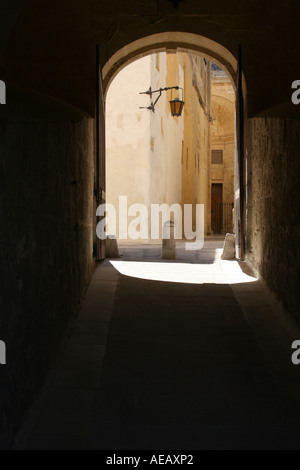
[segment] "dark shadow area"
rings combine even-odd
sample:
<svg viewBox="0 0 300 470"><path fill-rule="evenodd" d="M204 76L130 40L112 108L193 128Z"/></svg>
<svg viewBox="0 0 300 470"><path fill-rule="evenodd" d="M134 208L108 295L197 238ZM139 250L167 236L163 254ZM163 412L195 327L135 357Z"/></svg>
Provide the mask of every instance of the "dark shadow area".
<svg viewBox="0 0 300 470"><path fill-rule="evenodd" d="M300 450L299 371L291 362L291 336L274 313L273 306L267 301L264 290L259 281L234 284L163 282L121 275L109 261L103 261L96 269L68 346L42 395L30 427L25 428L14 448L37 450L78 450L171 449L175 450L234 449L287 449Z"/></svg>
<svg viewBox="0 0 300 470"><path fill-rule="evenodd" d="M194 285L156 282L120 276L117 289L103 369L94 412L92 430L89 440L89 448L110 450L123 449L300 449L300 422L299 407L288 402L282 392L281 385L271 371L255 334L238 303L229 285ZM290 344L286 343L286 357L289 361Z"/></svg>

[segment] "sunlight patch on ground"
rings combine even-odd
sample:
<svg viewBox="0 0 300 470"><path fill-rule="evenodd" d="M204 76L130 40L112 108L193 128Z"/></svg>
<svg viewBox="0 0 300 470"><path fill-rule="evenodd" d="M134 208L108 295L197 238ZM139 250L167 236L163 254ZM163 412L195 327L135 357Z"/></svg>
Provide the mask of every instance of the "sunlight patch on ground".
<svg viewBox="0 0 300 470"><path fill-rule="evenodd" d="M258 279L244 274L237 261L223 261L217 260L212 264L197 264L169 262L153 262L135 261L109 260L113 266L120 274L131 277L140 279L167 282L195 284L202 284L206 283L215 284L236 284L253 282Z"/></svg>
<svg viewBox="0 0 300 470"><path fill-rule="evenodd" d="M226 276L228 285L229 284L237 284L248 283L257 281L257 278L246 274L243 272L238 262L233 260L229 261L222 260L221 262L220 260L220 266Z"/></svg>

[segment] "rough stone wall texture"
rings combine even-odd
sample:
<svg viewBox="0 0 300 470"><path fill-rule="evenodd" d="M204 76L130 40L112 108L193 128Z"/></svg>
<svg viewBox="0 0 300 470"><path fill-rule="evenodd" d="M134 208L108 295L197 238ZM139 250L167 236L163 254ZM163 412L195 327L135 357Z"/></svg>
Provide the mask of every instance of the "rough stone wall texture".
<svg viewBox="0 0 300 470"><path fill-rule="evenodd" d="M248 164L248 196L249 202L247 212L248 223L247 232L247 257L258 270L272 290L276 292L286 308L300 321L299 307L300 263L300 205L299 174L300 158L299 154L300 142L300 120L286 119L257 118L248 120L247 126Z"/></svg>
<svg viewBox="0 0 300 470"><path fill-rule="evenodd" d="M1 107L0 114L0 281L0 324L1 338L7 344L7 366L1 367L0 374L0 448L9 446L11 437L22 418L23 413L33 400L56 354L71 317L74 312L90 276L93 264L92 243L94 160L93 133L93 120L54 102L32 103L32 107L24 106L24 102L18 105ZM36 109L31 114L26 109Z"/></svg>

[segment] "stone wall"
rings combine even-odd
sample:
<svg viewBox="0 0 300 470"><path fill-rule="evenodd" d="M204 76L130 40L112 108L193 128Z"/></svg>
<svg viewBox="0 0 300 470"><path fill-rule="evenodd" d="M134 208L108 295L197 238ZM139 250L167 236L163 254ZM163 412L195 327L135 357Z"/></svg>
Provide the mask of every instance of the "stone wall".
<svg viewBox="0 0 300 470"><path fill-rule="evenodd" d="M300 321L299 307L300 263L300 206L299 175L300 121L289 119L256 118L247 121L248 179L248 194L249 202L247 212L248 225L247 230L247 256L249 260L260 273L270 287L282 301L284 306Z"/></svg>
<svg viewBox="0 0 300 470"><path fill-rule="evenodd" d="M70 318L74 312L89 279L93 265L92 248L94 160L93 120L81 112L38 95L27 95L22 92L9 93L9 104L0 108L0 259L1 267L0 290L0 323L1 339L7 343L7 365L0 369L0 447L6 448L25 411L33 400L59 348Z"/></svg>
<svg viewBox="0 0 300 470"><path fill-rule="evenodd" d="M119 197L128 196L128 208L134 204L145 204L149 209L150 187L151 176L150 171L150 111L146 109L139 109L140 106L149 106L150 100L148 95L140 95L139 92L143 92L149 89L151 78L150 70L151 56L148 56L134 62L120 71L110 85L106 98L106 202L113 205L116 209L116 233L113 233L112 226L108 229L110 235L116 235L119 239ZM128 217L128 223L125 222L126 228L135 217ZM127 242L135 241L128 238ZM148 224L148 218L144 223Z"/></svg>
<svg viewBox="0 0 300 470"><path fill-rule="evenodd" d="M210 184L222 183L222 202L228 204L224 208L222 233L233 230L231 227L232 220L231 205L234 201L235 185L235 92L229 77L222 73L218 78L213 74L212 85L211 110L212 119L211 134L211 146L212 150L223 150L223 164L215 164L211 163L210 168Z"/></svg>
<svg viewBox="0 0 300 470"><path fill-rule="evenodd" d="M204 204L204 233L208 233L210 212L209 205L210 194L209 183L210 134L210 126L209 122L210 110L210 96L211 92L210 77L210 62L199 56L192 54L181 54L179 56L184 69L184 98L185 104L183 109L184 123L184 136L182 160L182 204L192 204L195 209L196 204ZM193 218L193 229L195 232L196 226L196 212L194 208Z"/></svg>
<svg viewBox="0 0 300 470"><path fill-rule="evenodd" d="M183 117L173 117L170 112L171 91L165 91L155 106L155 113L151 113L150 117L151 135L151 150L150 159L151 179L150 194L151 202L155 204L180 204L181 200L181 167L182 143L184 136L184 126ZM182 67L177 54L163 52L158 55L159 61L157 65L156 60L156 55L152 55L151 62L151 87L156 90L160 88L175 86L184 87L184 75ZM181 95L174 90L171 97L174 98ZM158 94L152 98L155 100L158 96Z"/></svg>
<svg viewBox="0 0 300 470"><path fill-rule="evenodd" d="M290 101L291 83L298 77L299 67L294 50L300 39L300 31L298 23L298 1L290 0L272 2L272 9L268 0L239 1L235 0L222 0L206 1L192 0L181 2L177 10L170 1L112 0L108 2L101 0L61 0L57 2L50 0L0 0L0 46L1 78L61 99L90 112L94 111L95 55L95 45L99 43L101 61L103 65L119 50L132 42L153 34L175 32L180 43L179 31L200 35L216 42L211 48L211 57L221 57L223 65L229 56L219 45L225 48L236 57L239 43L243 45L243 64L248 94L247 105L250 117L275 106L278 117L300 112ZM207 41L202 38L199 42L199 48L205 53ZM1 41L7 41L7 49ZM165 44L171 40L170 35ZM23 9L19 15L22 4Z"/></svg>

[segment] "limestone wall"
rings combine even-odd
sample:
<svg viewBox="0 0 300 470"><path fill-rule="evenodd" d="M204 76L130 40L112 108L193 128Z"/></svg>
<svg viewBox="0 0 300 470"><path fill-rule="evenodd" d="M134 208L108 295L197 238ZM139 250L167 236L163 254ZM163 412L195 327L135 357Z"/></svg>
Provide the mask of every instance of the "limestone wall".
<svg viewBox="0 0 300 470"><path fill-rule="evenodd" d="M150 215L150 204L193 204L205 204L205 234L208 230L209 199L210 135L210 63L199 56L183 53L169 53L161 52L134 62L119 73L113 81L109 89L106 102L107 170L107 201L117 207L120 194L128 196L128 205L142 203L147 206ZM158 98L158 93L153 94L152 98L146 95L139 96L139 92L148 90L150 85L152 90L168 87L177 86L184 88L184 106L182 116L174 117L170 114L170 98L182 97L181 90L163 91L155 106L155 112L144 109L138 109L140 105L148 106ZM117 222L117 238L119 233ZM195 216L193 228L195 231Z"/></svg>
<svg viewBox="0 0 300 470"><path fill-rule="evenodd" d="M210 63L199 56L191 54L180 54L180 59L184 65L185 81L184 133L184 137L182 161L182 204L204 204L204 209L205 221L204 232L207 233L208 229L209 201L210 194L209 189L209 169L210 147L210 126L209 122L210 110ZM195 229L195 218L194 216L193 229Z"/></svg>
<svg viewBox="0 0 300 470"><path fill-rule="evenodd" d="M148 96L138 94L149 89L151 78L150 74L151 62L152 57L148 56L136 61L125 68L118 74L111 84L106 97L106 164L107 172L106 176L107 196L107 202L114 205L117 211L117 230L115 234L119 238L119 196L127 196L129 208L132 204L143 204L149 207L150 199L150 111L146 109L139 109L140 106L149 106L150 100ZM128 218L128 222L133 219Z"/></svg>
<svg viewBox="0 0 300 470"><path fill-rule="evenodd" d="M119 196L127 196L129 207L134 204L144 204L148 210L148 240L139 239L134 241L128 235L127 242L150 242L150 225L151 204L172 204L181 202L181 151L183 136L183 119L171 117L169 101L171 96L170 91L163 92L155 107L155 113L147 109L139 109L140 106L149 106L151 102L156 100L159 94L155 92L151 99L149 95L140 95L139 92L147 91L151 85L152 91L169 86L178 85L183 86L183 73L178 65L176 56L161 53L148 56L134 62L122 70L112 82L107 95L106 104L107 186L107 202L113 204L117 209L117 226L116 235L119 239ZM128 217L128 228L135 217Z"/></svg>
<svg viewBox="0 0 300 470"><path fill-rule="evenodd" d="M157 104L155 112L151 114L151 153L150 157L151 171L151 202L161 204L166 203L170 205L181 202L181 158L183 135L183 117L174 117L171 115L169 102L171 98L171 91L165 91ZM156 89L173 86L179 86L183 88L184 84L183 79L183 71L178 59L177 54L172 54L160 53L152 56L151 69L151 85L153 89ZM173 99L182 93L175 90L173 93Z"/></svg>
<svg viewBox="0 0 300 470"><path fill-rule="evenodd" d="M247 234L247 257L258 270L273 291L275 291L287 309L299 320L299 295L300 275L299 271L300 259L300 221L299 162L300 134L300 121L288 119L256 118L248 121L247 126L248 177Z"/></svg>
<svg viewBox="0 0 300 470"><path fill-rule="evenodd" d="M222 202L230 205L234 202L235 184L235 92L228 76L222 76L221 77L212 79L211 113L212 117L211 134L211 150L223 150L223 164L217 164L210 163L210 184L222 183ZM224 210L222 232L226 232L226 230L230 225L230 221L234 217L230 217L230 208L228 205Z"/></svg>
<svg viewBox="0 0 300 470"><path fill-rule="evenodd" d="M9 104L0 108L0 259L1 267L0 290L0 321L1 339L7 343L7 366L1 367L0 434L0 447L8 445L16 425L20 423L24 410L29 406L48 371L51 363L56 355L70 318L76 308L89 278L93 266L92 247L94 160L93 133L93 121L82 113L66 106L37 95L24 96L24 91L16 95L11 93Z"/></svg>

